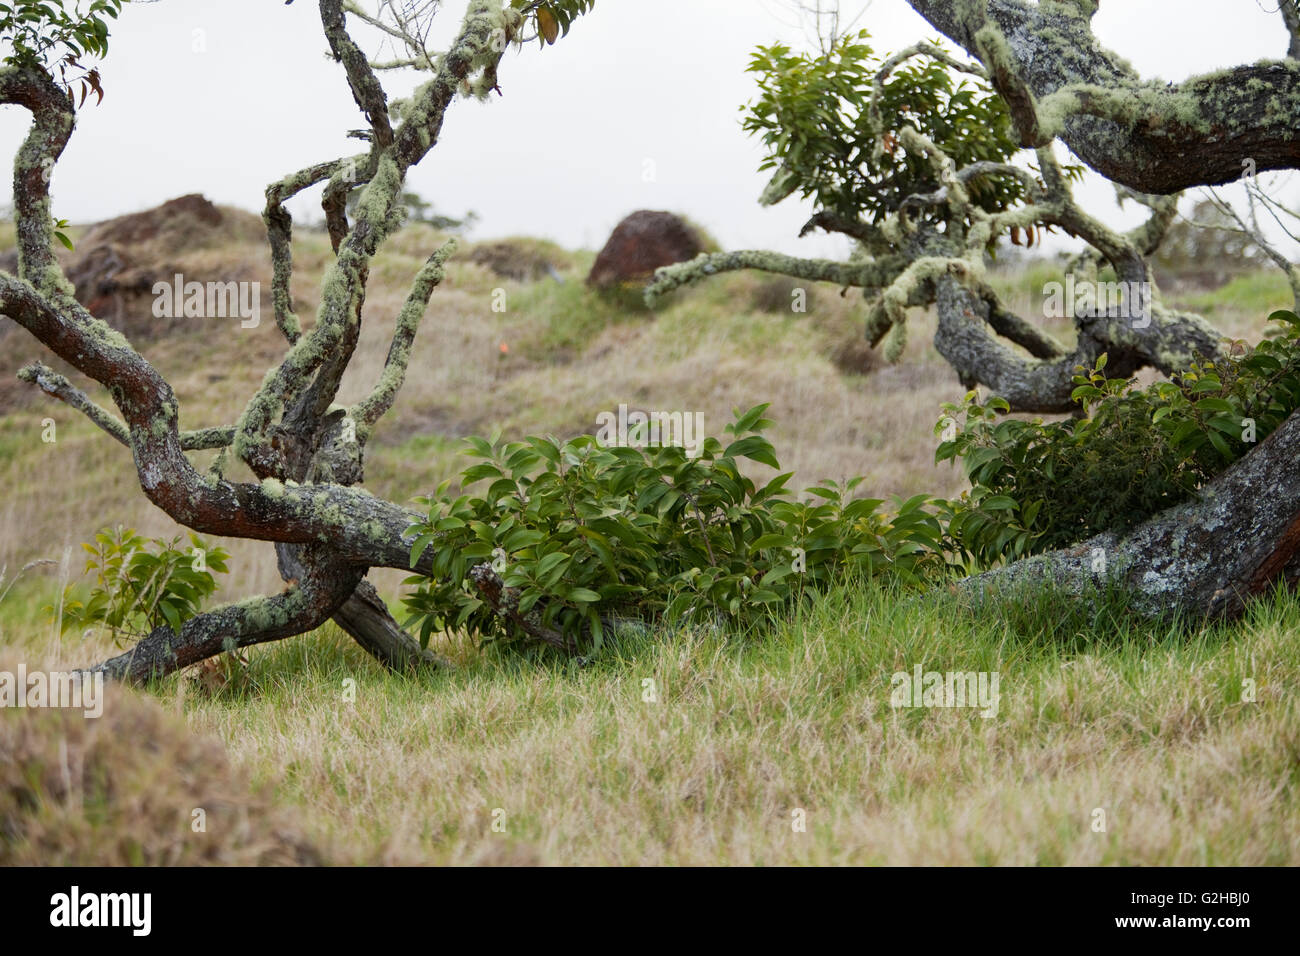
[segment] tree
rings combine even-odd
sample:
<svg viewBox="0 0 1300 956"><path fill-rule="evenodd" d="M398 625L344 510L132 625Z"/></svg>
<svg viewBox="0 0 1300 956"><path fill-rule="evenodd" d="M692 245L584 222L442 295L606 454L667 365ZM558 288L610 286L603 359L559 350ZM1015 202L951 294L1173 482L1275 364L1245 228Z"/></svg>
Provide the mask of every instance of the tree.
<svg viewBox="0 0 1300 956"><path fill-rule="evenodd" d="M361 490L365 445L379 419L391 408L403 383L412 342L454 243L433 251L413 281L394 328L385 368L366 398L346 408L333 401L359 336L370 260L399 223L405 176L437 144L446 112L461 93L485 99L498 88L498 69L506 49L532 39L552 44L594 0L471 0L454 39L440 54L427 49L428 24L439 3L378 4L372 13L351 0L319 0L320 23L332 57L342 68L365 122L365 151L312 165L267 186L264 214L273 266L273 312L287 349L235 423L182 432L173 388L124 337L81 307L52 252L51 173L73 132L77 106L73 85L83 79L98 92L98 75L81 67L80 57L101 56L107 48L108 22L119 14L122 0L95 0L86 14L66 12L64 3L20 3L0 21L0 35L10 52L0 70L0 102L28 109L33 123L15 161L14 199L19 261L17 276L0 272L0 313L19 324L70 366L108 389L117 413L100 406L65 378L39 362L23 369L20 377L76 408L132 452L143 494L176 521L198 532L274 542L285 591L253 598L196 615L177 629L158 626L127 653L99 665L111 677L135 679L166 673L226 650L305 633L332 618L380 661L401 669L435 661L393 620L365 576L370 567L430 569L432 554L412 564L410 527L420 516ZM292 308L291 218L283 203L317 184L324 184L322 203L334 251L314 325L306 329ZM407 99L390 102L379 80L380 69L423 69L430 77ZM363 52L349 31L349 17L379 31L398 50L395 59L377 64ZM257 482L232 481L223 473L231 455L248 464ZM221 449L207 474L197 470L188 452ZM361 189L352 218L345 210L347 195Z"/></svg>
<svg viewBox="0 0 1300 956"><path fill-rule="evenodd" d="M1257 267L1261 264L1258 246L1236 223L1231 215L1211 198L1203 198L1196 201L1190 216L1180 216L1170 226L1153 258L1153 265L1158 275L1185 279L1213 286L1221 285L1233 276Z"/></svg>
<svg viewBox="0 0 1300 956"><path fill-rule="evenodd" d="M852 261L804 260L757 251L727 253L660 271L649 297L721 271L752 268L859 288L871 299L865 335L891 358L902 354L908 307L937 304L940 318L934 344L968 388L982 383L1019 411L1070 412L1074 369L1108 353L1110 375L1126 376L1147 365L1169 375L1198 356L1219 355L1219 336L1202 318L1165 307L1148 264L1177 213L1178 190L1294 165L1298 155L1293 119L1300 111L1296 60L1248 66L1170 86L1145 83L1124 62L1099 46L1088 25L1096 3L993 0L986 4L914 2L912 6L974 59L957 59L936 43L924 42L879 59L866 43L866 32L838 36L817 55L796 54L780 44L759 50L749 67L759 78L760 96L747 113L746 128L760 136L775 174L760 201L770 205L798 192L818 209L802 232L818 229L850 236L859 248ZM1074 345L1065 345L1006 308L984 278L984 254L1002 238L1032 243L1042 232L1059 230L1084 240L1090 248L1069 269L1084 286L1106 284L1110 299L1077 302ZM1076 204L1070 187L1083 168L1060 163L1052 147L1058 138L1089 166L1115 181L1121 197L1149 207L1149 220L1128 234L1118 234ZM1020 149L1034 149L1033 162L1015 162Z"/></svg>
<svg viewBox="0 0 1300 956"><path fill-rule="evenodd" d="M1179 191L1300 165L1300 18L1295 0L1280 3L1287 56L1168 84L1145 81L1097 40L1090 27L1097 0L909 0L910 5L971 58L962 59L927 41L877 60L861 34L843 37L816 56L798 55L780 45L759 50L752 64L762 91L745 122L767 146L767 166L776 171L761 201L773 204L798 191L818 207L803 231L819 229L851 236L859 251L847 262L801 259L757 250L715 254L659 270L647 298L727 270L756 269L862 289L871 298L866 333L873 345L885 340L887 357L901 355L909 307L934 304L939 319L934 344L968 388L981 383L1018 411L1062 412L1074 409L1075 371L1107 356L1106 375L1126 378L1145 365L1175 375L1196 359L1222 356L1220 338L1205 320L1163 306L1148 263L1176 215ZM1111 533L971 579L970 589L1053 580L1076 592L1099 580L1120 580L1149 609L1178 609L1197 614L1239 612L1247 598L1281 581L1293 583L1300 568L1300 476L1292 463L1300 441L1300 419L1293 414L1261 446L1200 490L1199 498L1155 517L1124 534ZM1095 288L1106 278L1128 293L1122 303L1073 309L1076 342L1068 347L1006 308L984 278L984 254L1003 236L1034 238L1042 230L1062 230L1089 245L1068 267L1076 279ZM1084 211L1073 199L1070 183L1078 171L1061 163L1053 148L1057 141L1151 212L1142 226L1121 235ZM1280 253L1269 256L1284 268L1300 298L1295 268ZM1032 163L1014 161L1021 148L1034 150ZM1224 209L1248 233L1248 219Z"/></svg>

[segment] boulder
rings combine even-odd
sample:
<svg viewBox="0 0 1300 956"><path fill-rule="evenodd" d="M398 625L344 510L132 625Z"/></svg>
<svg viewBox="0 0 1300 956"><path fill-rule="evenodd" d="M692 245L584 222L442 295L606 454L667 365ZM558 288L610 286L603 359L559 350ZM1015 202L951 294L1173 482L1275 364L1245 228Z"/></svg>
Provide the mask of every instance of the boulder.
<svg viewBox="0 0 1300 956"><path fill-rule="evenodd" d="M587 283L594 288L605 289L630 284L644 285L658 268L692 259L705 250L705 242L696 230L678 215L662 211L640 210L629 215L617 225L598 255L588 276Z"/></svg>

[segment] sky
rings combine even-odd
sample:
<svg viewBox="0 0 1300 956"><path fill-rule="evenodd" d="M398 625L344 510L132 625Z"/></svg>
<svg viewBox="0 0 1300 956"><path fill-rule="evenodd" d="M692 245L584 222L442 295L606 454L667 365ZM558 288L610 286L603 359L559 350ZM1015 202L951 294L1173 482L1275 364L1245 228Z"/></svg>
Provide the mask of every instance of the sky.
<svg viewBox="0 0 1300 956"><path fill-rule="evenodd" d="M759 206L761 146L741 129L741 107L758 92L745 68L755 47L779 40L799 47L811 41L785 0L600 0L556 46L508 52L500 72L503 95L486 104L466 98L453 104L437 147L409 176L408 186L446 214L478 213L473 239L523 235L550 237L567 246L598 248L620 218L639 207L683 212L708 230L725 248L769 248L807 256L839 256L848 248L838 236L796 237L812 209L794 197L770 209ZM185 193L200 192L215 202L261 211L265 185L305 166L361 150L345 131L366 126L351 98L341 67L327 58L315 2L305 0L161 0L128 4L112 29L110 52L101 69L106 99L81 109L76 133L53 177L55 215L79 223L151 207ZM1287 43L1274 0L1107 0L1093 23L1102 43L1126 58L1145 76L1175 81L1196 73L1283 55ZM894 50L937 34L902 0L843 0L846 14L859 11L878 51ZM1135 223L1137 211L1118 212L1109 185L1093 180L1080 193L1086 205L1119 225ZM0 109L0 150L12 155L26 132L29 116L17 106ZM465 0L446 0L434 38L447 36L458 24ZM391 98L408 93L422 77L410 72L383 74ZM318 189L289 205L296 219L320 219Z"/></svg>

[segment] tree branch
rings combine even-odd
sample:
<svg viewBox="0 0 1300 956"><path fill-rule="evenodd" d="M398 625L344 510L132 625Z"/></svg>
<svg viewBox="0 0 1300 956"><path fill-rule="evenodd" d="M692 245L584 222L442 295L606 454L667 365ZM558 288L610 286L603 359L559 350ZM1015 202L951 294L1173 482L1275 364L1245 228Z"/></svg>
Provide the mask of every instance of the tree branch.
<svg viewBox="0 0 1300 956"><path fill-rule="evenodd" d="M389 117L386 94L370 67L367 58L347 32L342 0L320 0L320 16L325 35L335 59L342 63L355 101L365 116L374 134L373 142L381 149L387 148L393 142L393 132Z"/></svg>
<svg viewBox="0 0 1300 956"><path fill-rule="evenodd" d="M449 104L472 73L493 71L503 52L493 47L492 35L513 11L503 10L489 0L474 0L468 9L459 34L430 81L416 91L389 148L380 149L373 176L361 192L355 221L326 275L315 327L292 347L280 366L269 374L238 422L233 449L260 478L289 473L284 456L272 440L272 425L279 411L296 406L315 372L348 348L347 343L356 333L355 324L369 261L383 239L398 225L393 215L407 169L426 155L436 141ZM313 404L332 401L333 388L319 388Z"/></svg>
<svg viewBox="0 0 1300 956"><path fill-rule="evenodd" d="M1289 36L1289 43L1287 57L1294 60L1300 59L1300 4L1295 0L1279 0L1280 12Z"/></svg>
<svg viewBox="0 0 1300 956"><path fill-rule="evenodd" d="M1242 158L1254 158L1259 171L1300 166L1300 127L1293 119L1300 114L1300 61L1265 62L1200 76L1172 85L1142 81L1124 60L1099 45L1089 23L1097 5L1090 1L1029 3L1024 0L987 0L987 4L933 0L908 0L909 4L939 30L975 57L995 59L994 86L1012 105L1035 109L1041 132L1028 143L1041 146L1045 138L1058 134L1085 163L1111 180L1148 193L1165 194L1200 185L1224 183L1239 178ZM1028 118L1018 114L1018 125L1024 133Z"/></svg>
<svg viewBox="0 0 1300 956"><path fill-rule="evenodd" d="M646 301L651 304L657 299L680 287L720 273L750 269L769 272L807 280L831 282L841 286L871 289L884 287L906 267L906 261L901 255L861 262L841 262L819 259L803 259L773 252L751 251L703 254L690 261L660 268L646 290Z"/></svg>
<svg viewBox="0 0 1300 956"><path fill-rule="evenodd" d="M364 443L378 421L392 406L404 382L414 341L432 292L443 281L445 263L456 249L455 239L449 241L431 255L416 277L406 301L397 318L384 369L378 381L369 395L353 407L351 414L355 421L359 439Z"/></svg>
<svg viewBox="0 0 1300 956"><path fill-rule="evenodd" d="M1134 595L1138 611L1149 615L1174 614L1232 617L1240 614L1249 598L1264 593L1280 581L1294 587L1300 568L1296 560L1300 547L1300 470L1294 466L1300 451L1300 413L1294 413L1263 442L1204 488L1198 498L1160 513L1122 535L1110 531L1069 548L1032 557L967 579L962 587L976 599L1022 587L1040 587L1048 583L1075 595L1108 582L1117 583Z"/></svg>
<svg viewBox="0 0 1300 956"><path fill-rule="evenodd" d="M296 343L301 333L301 324L292 309L291 283L292 273L292 218L283 204L298 193L335 174L352 160L337 160L309 167L270 185L265 190L266 204L262 215L267 228L273 268L272 290L276 324L291 345Z"/></svg>
<svg viewBox="0 0 1300 956"><path fill-rule="evenodd" d="M93 668L114 679L138 683L167 674L222 652L282 639L311 631L328 620L338 606L351 595L362 579L363 571L341 568L325 559L320 551L307 548L308 561L300 566L303 577L293 580L285 591L278 595L252 598L205 612L185 622L178 633L165 626L157 627L128 651Z"/></svg>
<svg viewBox="0 0 1300 956"><path fill-rule="evenodd" d="M126 425L116 416L96 403L67 379L39 361L21 368L17 374L18 379L34 385L47 394L81 412L94 424L121 444L129 448L132 443ZM178 433L183 450L199 450L226 447L233 438L234 427L225 426Z"/></svg>

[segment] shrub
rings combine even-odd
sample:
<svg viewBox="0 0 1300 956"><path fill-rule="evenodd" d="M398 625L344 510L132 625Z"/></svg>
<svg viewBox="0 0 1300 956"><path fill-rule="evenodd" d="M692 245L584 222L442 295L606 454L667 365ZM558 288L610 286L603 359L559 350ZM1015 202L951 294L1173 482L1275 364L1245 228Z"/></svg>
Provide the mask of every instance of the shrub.
<svg viewBox="0 0 1300 956"><path fill-rule="evenodd" d="M108 627L115 641L124 636L141 637L164 623L174 631L200 612L204 601L218 588L212 572L226 573L228 553L219 547L211 547L193 533L188 535L192 548L188 551L178 550L179 536L168 543L160 539L144 539L130 528L101 529L91 542L81 544L89 554L84 573L95 572L95 582L85 602L72 598L72 585L65 591L61 625L64 630L95 626ZM52 606L45 609L52 614L59 613Z"/></svg>
<svg viewBox="0 0 1300 956"><path fill-rule="evenodd" d="M812 311L816 305L816 291L811 282L782 276L760 278L755 284L750 295L750 305L753 310L770 314L785 315L798 314L793 311L796 290L803 289L805 311Z"/></svg>
<svg viewBox="0 0 1300 956"><path fill-rule="evenodd" d="M729 444L705 438L696 458L679 448L632 441L633 447L601 447L594 438L466 439L468 454L479 460L460 476L463 489L486 482L483 493L448 495L449 481L422 502L428 515L413 526L412 562L434 546L433 575L408 577L407 620L426 645L433 631L463 632L480 641L520 642L542 628L560 632L577 650L598 650L609 627L624 622L715 623L742 630L854 576L920 584L1080 541L1102 531L1121 531L1191 496L1300 407L1300 317L1279 311L1283 333L1216 362L1200 361L1170 380L1139 389L1132 380L1105 378L1106 355L1075 377L1080 418L1048 423L1003 417L1009 405L995 396L982 404L974 391L960 404L948 404L936 431L946 431L935 460L961 460L973 487L954 501L919 495L884 508L882 499L854 497L862 478L817 484L798 499L785 490L792 473L779 473L761 487L739 470L740 458L781 470L772 445L764 436L766 405L755 406L726 428ZM502 595L490 595L475 586L473 570L489 566L499 579Z"/></svg>
<svg viewBox="0 0 1300 956"><path fill-rule="evenodd" d="M763 437L765 404L739 415L727 429L729 444L706 438L696 458L677 447L601 447L591 435L561 441L537 437L506 443L469 437L466 452L479 461L461 474L462 487L489 482L482 494L449 496L446 482L433 497L419 499L429 514L413 527L412 564L428 547L436 547L433 576L408 578L407 619L426 645L433 631L462 631L481 641L524 639L528 634L512 618L500 616L470 581L471 568L490 563L512 595L519 614L565 635L586 651L599 649L609 625L625 621L712 622L744 627L761 622L771 610L790 607L847 574L890 575L913 583L948 565L942 554L943 531L924 494L882 511L883 500L851 497L861 478L840 486L823 481L798 501L784 490L793 473L780 473L761 487L740 472L739 459L748 459L780 470L772 445Z"/></svg>
<svg viewBox="0 0 1300 956"><path fill-rule="evenodd" d="M995 397L982 404L972 391L961 404L948 404L936 431L953 430L936 451L936 461L961 459L973 489L949 507L949 532L956 545L985 562L1065 546L1104 531L1124 531L1159 511L1195 496L1199 489L1271 432L1300 405L1300 317L1285 311L1270 316L1283 324L1282 333L1216 361L1198 361L1172 379L1138 389L1131 380L1105 378L1106 355L1101 356L1092 370L1078 369L1073 396L1082 410L1080 418L1050 423L1003 418L1008 403Z"/></svg>

